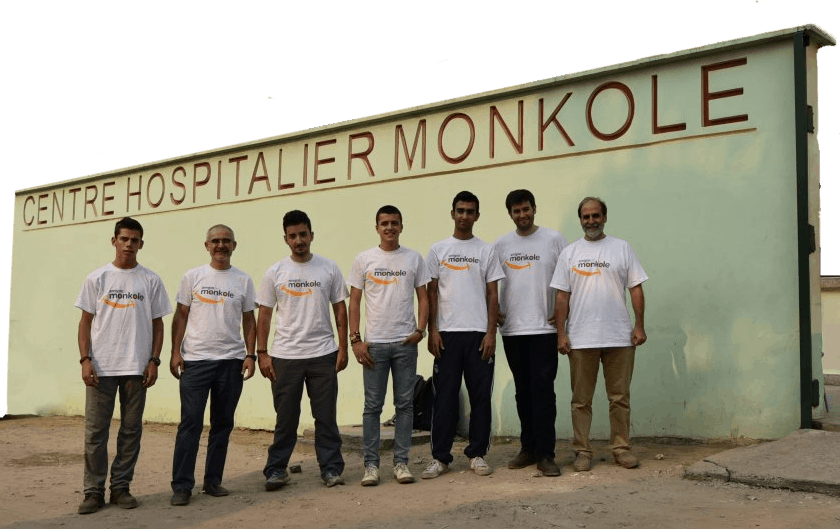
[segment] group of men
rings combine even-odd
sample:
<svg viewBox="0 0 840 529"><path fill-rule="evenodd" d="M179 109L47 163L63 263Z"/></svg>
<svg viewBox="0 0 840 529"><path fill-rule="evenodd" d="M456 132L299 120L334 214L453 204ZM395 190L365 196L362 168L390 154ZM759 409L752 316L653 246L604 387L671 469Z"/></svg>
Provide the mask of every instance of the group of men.
<svg viewBox="0 0 840 529"><path fill-rule="evenodd" d="M428 351L434 356L431 443L432 460L420 477L429 480L449 471L458 418L461 381L466 385L470 403L469 442L464 452L477 476L493 473L485 458L491 440L491 407L497 330L501 335L516 389L516 404L521 424L521 451L507 465L514 469L534 464L546 476L561 475L555 457L556 398L554 388L559 354L569 355L576 472L590 470L592 454L589 438L592 402L599 366L603 362L611 426L610 446L617 464L631 469L639 463L629 451L629 394L635 347L645 342L643 282L648 279L629 243L605 234L606 204L594 196L582 199L577 211L585 236L571 244L557 231L535 225L536 198L528 190L514 190L506 198L506 208L517 229L490 245L472 234L480 215L478 197L465 190L452 199L453 236L432 245L426 258L399 244L404 222L400 210L390 204L377 210L374 223L380 244L357 255L346 282L337 263L310 252L314 234L308 215L292 210L283 217L284 240L291 254L267 269L257 292L249 275L230 265L236 242L232 228L219 224L208 229L204 244L211 263L187 271L179 287L172 327L171 374L180 381L181 415L173 457L171 505L188 505L195 483L195 467L208 395L211 421L202 491L211 497L229 494L221 484L228 444L243 383L258 369L270 381L277 422L264 471L266 491L277 490L290 481L287 467L296 443L302 393L305 384L315 422L315 446L322 482L329 487L344 483L341 438L337 423L338 373L348 365L348 345L363 368L364 487L379 484L380 419L390 375L396 414L392 476L400 483L415 482L407 463L413 427L413 402L419 342L428 336ZM91 514L104 506L108 434L117 392L121 415L116 457L111 467L110 502L127 509L139 505L129 489L139 451L146 390L156 382L163 341L162 317L173 311L161 279L136 261L143 244L143 229L135 219L125 218L114 229L115 260L87 276L75 305L82 310L78 340L86 400L84 498L78 513ZM629 289L635 320L632 324L626 307L625 289ZM361 298L365 298L365 334L361 336ZM274 340L269 350L268 337L275 308Z"/></svg>

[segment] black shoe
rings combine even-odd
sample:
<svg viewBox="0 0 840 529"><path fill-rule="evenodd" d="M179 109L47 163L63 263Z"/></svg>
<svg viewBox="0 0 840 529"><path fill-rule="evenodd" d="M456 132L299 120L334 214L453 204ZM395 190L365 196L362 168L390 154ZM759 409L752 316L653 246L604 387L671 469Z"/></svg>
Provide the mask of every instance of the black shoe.
<svg viewBox="0 0 840 529"><path fill-rule="evenodd" d="M205 483L203 487L203 492L208 495L215 497L220 497L227 496L229 493L227 489L218 484L213 484Z"/></svg>
<svg viewBox="0 0 840 529"><path fill-rule="evenodd" d="M125 509L131 509L136 508L139 504L137 500L130 493L128 489L124 489L120 490L111 490L110 503L115 504L120 508Z"/></svg>
<svg viewBox="0 0 840 529"><path fill-rule="evenodd" d="M561 470L555 462L553 458L545 457L540 459L537 463L537 469L542 472L544 476L552 477L561 476Z"/></svg>
<svg viewBox="0 0 840 529"><path fill-rule="evenodd" d="M184 506L188 505L190 501L191 493L189 490L175 490L169 504L175 506Z"/></svg>
<svg viewBox="0 0 840 529"><path fill-rule="evenodd" d="M78 508L78 514L89 514L94 513L104 506L104 497L91 493L87 493Z"/></svg>
<svg viewBox="0 0 840 529"><path fill-rule="evenodd" d="M287 473L285 468L272 473L267 479L265 483L265 489L268 491L273 491L278 489L289 482L290 478Z"/></svg>
<svg viewBox="0 0 840 529"><path fill-rule="evenodd" d="M523 450L521 450L514 458L509 461L507 465L509 469L519 469L524 468L537 462L536 458L533 454Z"/></svg>

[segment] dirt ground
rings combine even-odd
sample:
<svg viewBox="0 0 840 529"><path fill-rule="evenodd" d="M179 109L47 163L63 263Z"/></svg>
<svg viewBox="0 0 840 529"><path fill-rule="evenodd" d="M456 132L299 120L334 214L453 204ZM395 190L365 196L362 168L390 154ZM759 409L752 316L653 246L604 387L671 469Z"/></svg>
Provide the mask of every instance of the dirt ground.
<svg viewBox="0 0 840 529"><path fill-rule="evenodd" d="M81 516L75 512L81 499L83 426L82 417L25 417L0 420L0 527L234 528L268 527L429 529L534 527L539 528L840 528L840 498L815 494L756 488L735 484L682 480L683 468L711 454L731 448L732 444L690 445L655 442L637 443L634 450L643 462L639 469L625 470L613 464L604 443L597 443L595 465L590 473L575 473L571 467L572 455L567 442L558 441L558 460L564 467L560 478L538 477L535 467L509 471L504 463L518 451L517 443L498 440L487 458L496 471L486 478L469 473L462 443L456 443L453 470L435 480L422 480L410 485L399 485L391 478L391 453L383 453L381 472L384 478L378 487L361 487L362 459L359 453L345 452L347 484L328 489L321 484L314 455L296 452L291 462L302 464L302 473L292 475L291 483L279 491L265 492L261 470L272 433L264 431L236 430L232 436L224 483L232 495L219 499L195 491L189 507L171 507L169 482L176 425L146 424L132 492L140 501L140 508L125 511L109 505L96 514ZM417 478L430 459L428 445L412 449L410 468ZM206 436L202 440L196 475L200 484ZM111 454L118 423L112 426Z"/></svg>

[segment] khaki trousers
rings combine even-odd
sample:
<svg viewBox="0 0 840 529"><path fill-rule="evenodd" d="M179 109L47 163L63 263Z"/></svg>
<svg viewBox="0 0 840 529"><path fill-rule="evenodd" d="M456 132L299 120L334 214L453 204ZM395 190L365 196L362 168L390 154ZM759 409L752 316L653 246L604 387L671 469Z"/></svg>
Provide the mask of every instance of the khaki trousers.
<svg viewBox="0 0 840 529"><path fill-rule="evenodd" d="M610 431L610 447L614 454L629 450L630 404L630 388L634 364L635 346L621 348L573 349L569 354L572 396L571 412L574 435L573 449L578 453L592 454L589 438L592 416L592 404L600 363L604 364L604 380L609 403Z"/></svg>

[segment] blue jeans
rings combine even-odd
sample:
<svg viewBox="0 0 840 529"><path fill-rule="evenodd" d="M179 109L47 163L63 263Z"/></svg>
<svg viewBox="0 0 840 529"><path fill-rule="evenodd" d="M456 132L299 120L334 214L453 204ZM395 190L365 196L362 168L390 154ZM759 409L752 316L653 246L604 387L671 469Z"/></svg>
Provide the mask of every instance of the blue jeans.
<svg viewBox="0 0 840 529"><path fill-rule="evenodd" d="M128 490L133 477L135 465L139 456L142 427L142 418L145 405L146 389L142 385L142 376L117 376L99 377L98 387L86 386L85 423L84 485L84 494L93 494L104 497L106 479L108 472L108 457L107 448L110 428L117 393L119 393L121 418L116 447L116 454L111 467L111 476L110 487L111 491Z"/></svg>
<svg viewBox="0 0 840 529"><path fill-rule="evenodd" d="M365 465L373 464L378 467L380 460L378 451L380 444L380 418L386 395L389 372L393 374L393 398L396 415L394 443L394 464L407 463L412 442L413 418L413 397L416 378L417 352L417 344L402 344L398 342L370 344L369 353L374 362L373 368L363 368L363 376L365 399L363 417L363 448Z"/></svg>

